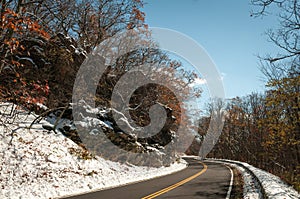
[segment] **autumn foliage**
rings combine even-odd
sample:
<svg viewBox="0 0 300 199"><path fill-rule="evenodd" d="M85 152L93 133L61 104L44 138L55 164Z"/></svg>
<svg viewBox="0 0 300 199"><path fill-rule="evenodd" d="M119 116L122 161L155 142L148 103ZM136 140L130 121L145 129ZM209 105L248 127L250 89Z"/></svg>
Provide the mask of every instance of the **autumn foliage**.
<svg viewBox="0 0 300 199"><path fill-rule="evenodd" d="M9 101L25 107L38 113L42 112L39 105L43 104L50 109L68 106L71 101L74 83L78 70L88 54L104 41L111 38L124 30L134 30L139 38L140 46L137 50L116 58L116 62L108 66L105 73L99 81L96 96L90 96L90 100L95 100L97 106L110 107L113 90L120 78L134 67L146 64L156 64L156 76L164 81L163 85L157 84L146 85L135 92L131 98L129 106L131 116L137 125L144 126L150 123L149 109L152 105L160 104L169 111L168 118L173 118L165 127L164 132L175 131L179 125L191 125L187 122L183 124L182 120L188 121L184 103L193 91L189 85L197 76L193 73L185 71L180 62L171 60L165 52L160 51L152 40L145 19L145 15L142 11L143 1L137 0L120 0L116 1L106 0L102 1L86 0L79 1L63 0L28 1L21 0L7 1L1 1L0 48L1 65L0 72L0 101ZM171 132L169 141L159 144L168 144L171 138ZM199 90L196 95L201 96Z"/></svg>
<svg viewBox="0 0 300 199"><path fill-rule="evenodd" d="M300 5L298 0L284 0L280 1L258 0L250 0L255 9L250 16L254 17L274 14L278 16L279 28L268 30L266 34L270 41L279 48L280 53L259 57L261 64L261 70L266 79L266 91L262 94L253 93L244 97L238 97L226 100L223 107L225 110L225 123L222 134L218 142L209 155L211 157L224 158L243 161L247 162L272 173L280 177L288 183L294 186L296 190L300 191L300 83L300 50L299 41L300 35L299 11ZM211 116L209 115L199 119L199 128L198 132L201 139L205 137ZM194 144L193 148L188 151L195 153L198 146Z"/></svg>
<svg viewBox="0 0 300 199"><path fill-rule="evenodd" d="M270 81L267 86L268 89L265 94L260 94L254 93L245 97L239 97L228 100L223 107L225 110L225 122L223 130L218 142L210 153L209 157L237 160L247 162L274 174L281 177L282 179L291 184L299 191L300 189L300 169L299 165L300 159L300 114L300 91L299 93L300 78L299 74L276 80ZM199 119L199 128L198 133L201 138L205 137L210 120L210 116ZM188 151L194 151L199 145L195 145Z"/></svg>
<svg viewBox="0 0 300 199"><path fill-rule="evenodd" d="M21 43L22 38L32 36L40 36L46 39L49 38L49 34L43 30L36 20L34 21L28 17L22 15L6 7L2 4L0 28L1 42L1 48L0 55L1 59L0 68L0 75L1 79L0 88L1 98L13 102L22 104L31 109L33 104L44 104L49 93L48 81L33 79L24 75L25 64L19 61L18 53L26 49Z"/></svg>
<svg viewBox="0 0 300 199"><path fill-rule="evenodd" d="M76 76L76 72L85 58L86 54L105 39L125 29L130 22L133 28L142 27L144 22L144 13L139 9L142 5L142 1L121 0L123 1L100 1L96 3L89 0L75 2L67 0L61 1L26 1L22 0L10 1L1 1L0 14L1 18L0 23L0 56L1 60L0 65L0 97L2 101L12 101L23 105L31 109L40 109L35 105L38 103L43 104L51 108L68 104L71 100L73 84ZM73 35L72 39L67 35Z"/></svg>

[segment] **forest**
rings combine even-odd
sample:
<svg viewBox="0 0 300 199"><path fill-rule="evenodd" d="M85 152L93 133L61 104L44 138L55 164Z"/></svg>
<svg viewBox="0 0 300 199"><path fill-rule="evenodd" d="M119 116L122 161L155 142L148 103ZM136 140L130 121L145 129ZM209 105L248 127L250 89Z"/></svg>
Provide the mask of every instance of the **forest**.
<svg viewBox="0 0 300 199"><path fill-rule="evenodd" d="M270 7L274 6L279 9L278 19L281 23L277 30L268 30L266 34L271 42L275 44L284 53L273 55L268 55L259 57L261 70L266 82L264 93L254 93L241 97L241 96L225 100L217 100L217 103L208 103L206 107L208 113L212 114L215 109L223 112L225 116L225 121L221 136L218 142L208 156L212 157L230 159L243 161L254 165L278 176L294 186L296 190L300 191L300 48L299 44L300 32L300 2L296 0L267 1L265 0L251 0L252 5L257 6L257 10L254 10L251 17L259 17L268 15ZM209 126L211 115L199 119L199 125L198 132L200 139L200 144L194 142L188 152L190 153L197 154L201 144Z"/></svg>
<svg viewBox="0 0 300 199"><path fill-rule="evenodd" d="M98 106L111 107L110 98L114 88L120 78L128 71L138 65L146 63L159 64L160 75L169 82L168 87L152 84L136 90L130 101L130 114L133 120L140 126L145 126L150 123L149 110L152 105L159 103L171 110L174 117L172 124L168 126L172 131L176 131L182 119L188 117L187 111L181 104L191 95L201 98L201 90L195 90L190 86L199 75L185 69L180 62L172 59L164 52L156 49L156 43L152 41L145 19L146 15L142 10L144 1L138 0L81 0L77 1L69 0L1 0L0 15L0 102L13 102L39 114L45 113L42 105L53 111L67 107L72 99L73 87L77 72L89 53L105 40L125 30L134 30L141 44L139 49L122 56L112 65L108 67L100 81L94 100ZM268 14L268 9L273 6L279 10L278 19L281 25L275 30L270 30L266 33L270 41L274 43L284 53L259 57L262 73L266 80L266 88L264 93L255 93L245 96L241 96L223 101L218 101L217 105L208 103L207 108L208 115L199 119L198 131L200 142L194 142L188 150L189 154L197 154L207 131L211 116L209 116L216 108L223 111L226 118L220 139L208 156L213 157L244 161L275 174L294 186L296 190L300 191L300 43L300 3L296 0L250 0L251 4L257 9L252 12L252 17L261 17ZM167 88L174 88L182 95L176 96ZM192 128L192 124L186 120L185 127Z"/></svg>

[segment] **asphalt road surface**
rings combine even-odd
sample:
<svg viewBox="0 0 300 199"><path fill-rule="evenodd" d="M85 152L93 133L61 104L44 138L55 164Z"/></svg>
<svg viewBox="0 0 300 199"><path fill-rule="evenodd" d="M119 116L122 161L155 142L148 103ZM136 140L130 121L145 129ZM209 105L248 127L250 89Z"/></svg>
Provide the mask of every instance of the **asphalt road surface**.
<svg viewBox="0 0 300 199"><path fill-rule="evenodd" d="M185 160L190 164L187 168L179 172L169 175L145 181L115 188L76 196L68 197L68 199L149 199L153 198L162 199L195 199L193 198L202 199L224 199L226 198L229 187L231 176L230 169L221 164L209 162L203 162L189 158Z"/></svg>

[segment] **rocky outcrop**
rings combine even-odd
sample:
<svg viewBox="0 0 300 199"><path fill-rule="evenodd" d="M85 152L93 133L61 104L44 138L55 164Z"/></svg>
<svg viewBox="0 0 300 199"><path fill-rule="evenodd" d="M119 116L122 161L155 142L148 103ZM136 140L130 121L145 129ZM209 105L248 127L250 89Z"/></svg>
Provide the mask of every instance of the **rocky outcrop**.
<svg viewBox="0 0 300 199"><path fill-rule="evenodd" d="M101 97L100 103L96 99L96 102L103 107L92 108L83 101L76 105L72 105L62 112L62 110L51 113L47 119L53 124L44 127L49 130L53 127L82 147L86 147L88 150L93 151L102 157L116 161L127 162L137 165L143 165L158 166L167 165L174 161L175 153L171 150L166 148L166 146L172 144L176 137L173 126L174 121L173 112L169 107L162 105L167 113L167 119L165 124L160 132L153 136L145 138L138 138L136 132L141 130L132 126L124 115L116 110L111 108L107 108L110 104L111 94L114 86L122 74L114 73L113 69L108 67L99 83L101 87L96 94L97 99ZM77 45L75 40L60 33L49 39L40 38L40 37L24 39L20 42L21 49L14 59L20 63L26 65L21 72L26 76L27 80L44 81L48 81L50 92L45 105L50 109L65 106L71 102L74 83L77 72L86 57L86 53ZM133 98L137 104L142 101L145 93L147 97L147 103L134 111L129 112L137 126L142 126L147 125L150 120L148 112L150 107L156 103L156 93L157 87L150 85L146 89L142 88L134 94ZM72 113L74 109L79 110L75 119ZM125 153L119 154L119 149L122 149ZM91 142L90 146L85 143Z"/></svg>
<svg viewBox="0 0 300 199"><path fill-rule="evenodd" d="M167 166L174 162L177 157L175 152L169 149L169 151L165 146L172 143L176 137L175 133L170 129L173 119L172 114L172 110L166 107L168 118L165 127L157 135L147 138L140 139L133 135L125 133L124 129L134 129L129 123L126 117L121 113L111 108L92 108L83 101L76 105L71 106L63 112L52 113L47 120L53 123L57 123L56 129L79 145L86 148L91 152L102 157L110 160L142 166L152 166L154 167ZM124 121L122 127L118 126L116 120L120 120ZM76 114L74 119L72 115L72 109L76 108ZM55 120L60 116L62 116L58 122ZM121 154L120 151L124 151Z"/></svg>

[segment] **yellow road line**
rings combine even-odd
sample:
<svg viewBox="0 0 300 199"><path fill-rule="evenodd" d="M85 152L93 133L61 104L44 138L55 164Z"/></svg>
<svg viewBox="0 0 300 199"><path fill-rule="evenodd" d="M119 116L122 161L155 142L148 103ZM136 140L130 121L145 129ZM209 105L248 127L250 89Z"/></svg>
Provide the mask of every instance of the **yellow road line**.
<svg viewBox="0 0 300 199"><path fill-rule="evenodd" d="M190 177L183 180L179 182L168 187L154 193L144 197L141 199L151 199L163 194L172 190L192 180L199 176L205 172L206 172L207 168L207 165L203 164L205 163L200 162L203 166L204 168L199 172Z"/></svg>

